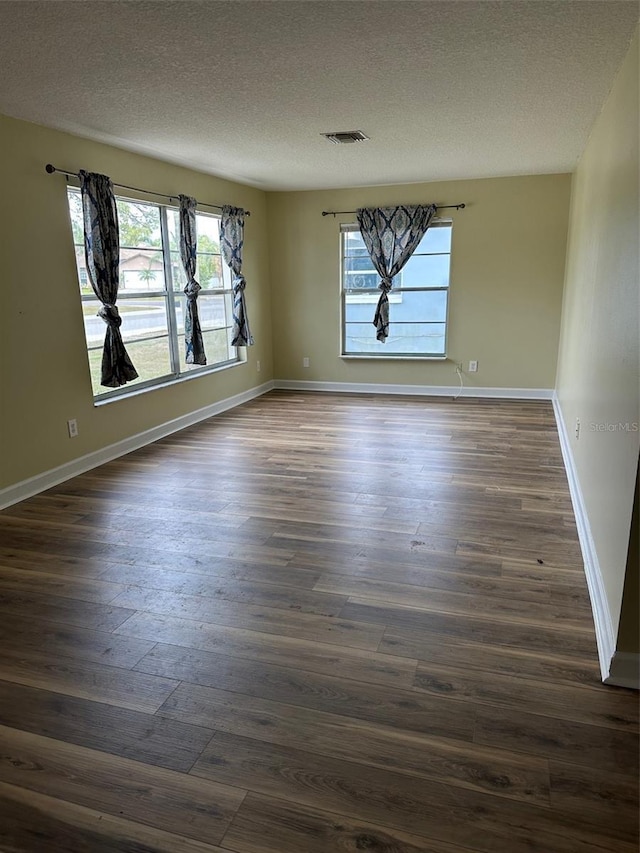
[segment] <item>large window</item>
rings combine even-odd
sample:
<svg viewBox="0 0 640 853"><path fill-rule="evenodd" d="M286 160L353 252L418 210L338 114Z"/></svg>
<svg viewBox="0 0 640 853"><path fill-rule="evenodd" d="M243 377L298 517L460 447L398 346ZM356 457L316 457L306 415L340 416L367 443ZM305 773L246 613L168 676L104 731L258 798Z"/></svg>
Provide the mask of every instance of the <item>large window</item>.
<svg viewBox="0 0 640 853"><path fill-rule="evenodd" d="M91 289L85 264L81 197L78 189L68 188L68 194L93 392L100 399L123 395L132 390L176 379L186 374L199 373L239 361L237 348L231 345L232 294L230 273L220 254L219 217L198 212L196 218L198 246L196 278L202 288L197 301L208 366L189 365L185 364L184 325L186 298L182 291L187 283L179 251L179 217L177 208L117 198L120 239L120 283L117 304L122 320L121 331L126 348L139 375L138 379L119 389L108 389L100 385L100 368L106 325L97 314L101 304Z"/></svg>
<svg viewBox="0 0 640 853"><path fill-rule="evenodd" d="M438 222L431 225L418 247L401 272L393 281L393 286L388 298L390 319L389 336L384 344L377 341L375 328L372 322L380 292L378 286L380 279L371 262L357 225L347 225L341 227L342 284L342 354L346 356L386 357L405 358L445 357L452 225L448 222Z"/></svg>

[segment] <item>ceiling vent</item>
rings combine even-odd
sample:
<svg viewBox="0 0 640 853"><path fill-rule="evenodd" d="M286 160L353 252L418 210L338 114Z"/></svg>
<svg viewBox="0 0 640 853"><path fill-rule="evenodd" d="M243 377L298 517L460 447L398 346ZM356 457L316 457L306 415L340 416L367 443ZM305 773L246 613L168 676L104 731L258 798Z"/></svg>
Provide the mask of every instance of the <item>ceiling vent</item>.
<svg viewBox="0 0 640 853"><path fill-rule="evenodd" d="M354 131L326 133L320 134L334 144L347 144L364 141L370 139L363 132L355 130L357 131Z"/></svg>

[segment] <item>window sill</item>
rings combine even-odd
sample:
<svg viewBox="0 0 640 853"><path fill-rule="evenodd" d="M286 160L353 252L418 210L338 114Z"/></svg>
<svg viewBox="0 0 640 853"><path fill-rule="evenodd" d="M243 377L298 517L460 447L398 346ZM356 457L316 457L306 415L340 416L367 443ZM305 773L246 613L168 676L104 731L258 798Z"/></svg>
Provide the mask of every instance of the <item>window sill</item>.
<svg viewBox="0 0 640 853"><path fill-rule="evenodd" d="M199 378L211 375L229 369L240 367L247 363L246 354L235 361L214 367L198 370L169 379L162 378L157 381L152 381L142 386L133 386L130 390L123 386L123 390L104 397L94 397L93 402L96 408L142 395L148 392L175 386Z"/></svg>
<svg viewBox="0 0 640 853"><path fill-rule="evenodd" d="M395 360L414 361L449 361L450 359L445 355L440 356L436 355L432 356L422 355L412 355L400 354L396 355L392 354L388 355L384 354L347 354L341 353L340 358L346 360L384 360L391 361Z"/></svg>

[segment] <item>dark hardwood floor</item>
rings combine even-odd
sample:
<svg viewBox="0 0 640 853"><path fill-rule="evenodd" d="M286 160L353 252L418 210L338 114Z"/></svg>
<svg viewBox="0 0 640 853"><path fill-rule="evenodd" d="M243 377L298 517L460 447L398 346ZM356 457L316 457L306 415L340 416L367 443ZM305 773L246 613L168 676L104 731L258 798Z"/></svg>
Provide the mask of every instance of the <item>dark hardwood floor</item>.
<svg viewBox="0 0 640 853"><path fill-rule="evenodd" d="M103 466L0 513L0 850L4 853L510 853L638 853L638 695L600 684L593 625L577 536L551 405L547 402L478 401L275 392Z"/></svg>

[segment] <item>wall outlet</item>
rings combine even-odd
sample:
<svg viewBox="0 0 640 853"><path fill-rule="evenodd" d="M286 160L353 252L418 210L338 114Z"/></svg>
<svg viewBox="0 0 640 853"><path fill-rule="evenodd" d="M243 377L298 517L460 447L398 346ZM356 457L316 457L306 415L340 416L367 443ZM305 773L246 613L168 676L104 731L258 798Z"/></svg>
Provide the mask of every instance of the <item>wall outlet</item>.
<svg viewBox="0 0 640 853"><path fill-rule="evenodd" d="M259 373L261 370L261 365L260 360L257 360L256 364L257 372Z"/></svg>
<svg viewBox="0 0 640 853"><path fill-rule="evenodd" d="M304 357L303 360L303 368L309 368L310 366L310 358L308 357Z"/></svg>
<svg viewBox="0 0 640 853"><path fill-rule="evenodd" d="M78 427L76 419L71 419L67 421L68 433L70 438L77 437L78 435Z"/></svg>
<svg viewBox="0 0 640 853"><path fill-rule="evenodd" d="M476 360L472 360L470 361L469 362L469 373L477 372L478 370L478 361Z"/></svg>
<svg viewBox="0 0 640 853"><path fill-rule="evenodd" d="M581 428L580 419L576 417L575 428L575 437L577 441L580 437L580 426Z"/></svg>

